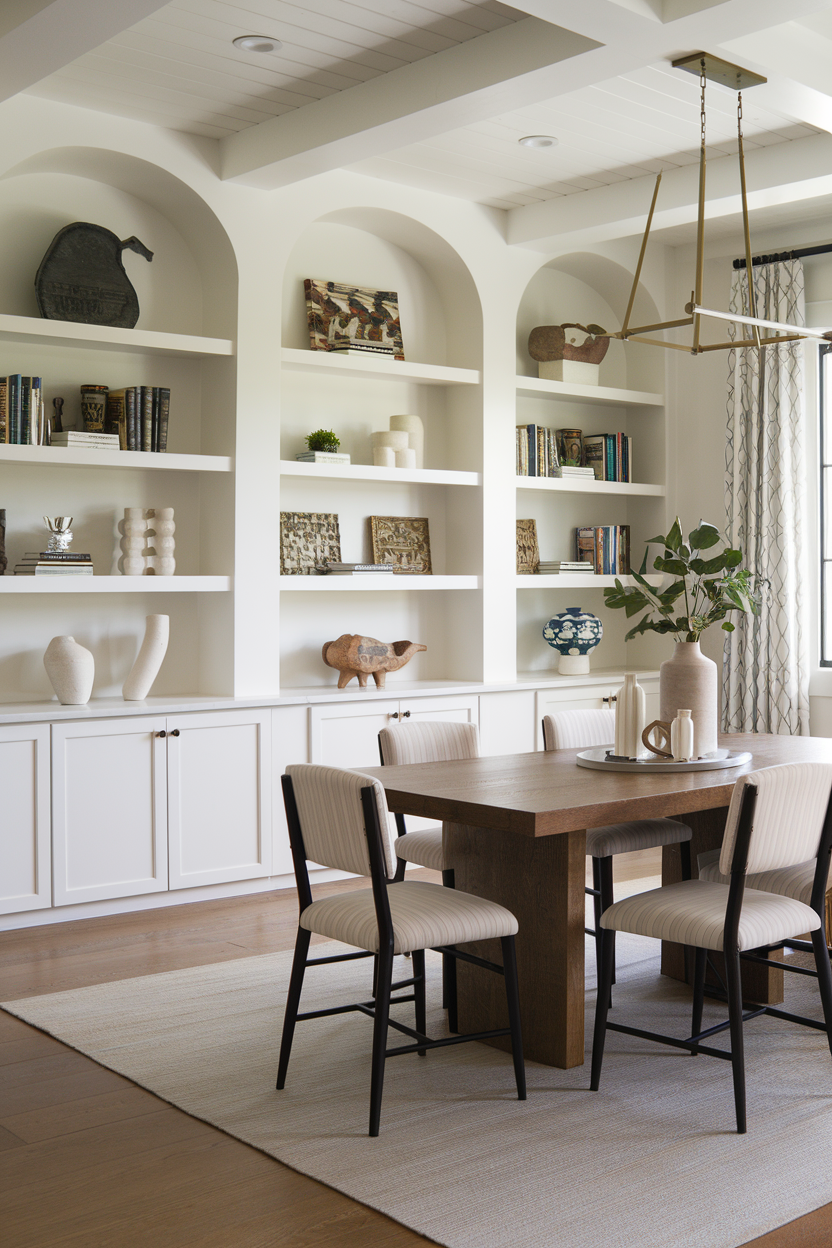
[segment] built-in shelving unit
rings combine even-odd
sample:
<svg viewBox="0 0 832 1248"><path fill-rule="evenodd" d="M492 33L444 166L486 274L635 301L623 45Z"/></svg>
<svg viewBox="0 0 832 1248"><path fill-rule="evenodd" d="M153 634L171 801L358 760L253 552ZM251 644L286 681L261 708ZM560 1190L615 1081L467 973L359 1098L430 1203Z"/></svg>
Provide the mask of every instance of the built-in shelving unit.
<svg viewBox="0 0 832 1248"><path fill-rule="evenodd" d="M280 460L280 474L285 477L318 478L326 480L385 482L406 484L480 486L483 476L479 473L451 470L382 468L363 464L317 464L300 461Z"/></svg>
<svg viewBox="0 0 832 1248"><path fill-rule="evenodd" d="M24 446L0 444L0 463L21 464L59 468L82 467L129 469L141 469L151 471L174 471L230 473L233 469L232 457L221 456L142 452L119 450L90 450L82 447L34 446Z"/></svg>
<svg viewBox="0 0 832 1248"><path fill-rule="evenodd" d="M522 397L550 399L597 406L648 407L663 407L665 402L664 394L632 390L606 386L582 385L523 376L517 376L516 381L516 388L518 396Z"/></svg>
<svg viewBox="0 0 832 1248"><path fill-rule="evenodd" d="M613 587L618 579L626 586L636 584L631 576L598 575L579 572L549 575L533 574L517 574L516 579L516 589L559 589L598 588ZM653 586L660 586L664 578L660 575L651 574L645 578Z"/></svg>
<svg viewBox="0 0 832 1248"><path fill-rule="evenodd" d="M279 580L281 592L380 592L385 593L406 591L420 592L446 590L475 590L481 587L481 577L472 575L373 574L349 576L281 576Z"/></svg>
<svg viewBox="0 0 832 1248"><path fill-rule="evenodd" d="M446 366L395 360L383 357L369 358L344 357L333 353L284 347L281 353L283 368L318 373L324 375L361 378L365 380L396 381L405 381L437 386L478 385L481 379L480 371Z"/></svg>
<svg viewBox="0 0 832 1248"><path fill-rule="evenodd" d="M10 342L23 341L36 344L72 346L124 352L154 353L194 358L209 356L233 356L235 344L230 340L135 329L129 329L4 314L0 314L0 341Z"/></svg>
<svg viewBox="0 0 832 1248"><path fill-rule="evenodd" d="M517 477L517 490L542 490L557 493L569 493L592 494L600 496L630 496L665 497L665 486L633 482L620 482L573 478Z"/></svg>
<svg viewBox="0 0 832 1248"><path fill-rule="evenodd" d="M228 576L110 576L104 575L82 576L72 575L62 576L18 576L6 575L0 579L0 596L7 594L77 594L208 593L229 592L232 579Z"/></svg>

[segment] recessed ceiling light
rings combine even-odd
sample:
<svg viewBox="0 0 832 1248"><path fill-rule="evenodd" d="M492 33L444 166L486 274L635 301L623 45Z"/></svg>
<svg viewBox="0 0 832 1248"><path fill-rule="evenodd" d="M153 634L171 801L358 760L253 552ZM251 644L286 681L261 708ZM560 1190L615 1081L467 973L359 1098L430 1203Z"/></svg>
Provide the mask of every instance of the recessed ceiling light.
<svg viewBox="0 0 832 1248"><path fill-rule="evenodd" d="M233 39L234 46L246 51L265 54L278 52L282 47L281 41L272 37L261 35L245 35Z"/></svg>
<svg viewBox="0 0 832 1248"><path fill-rule="evenodd" d="M558 142L557 138L553 136L541 135L530 135L519 139L518 142L523 146L534 149L542 149L557 146Z"/></svg>

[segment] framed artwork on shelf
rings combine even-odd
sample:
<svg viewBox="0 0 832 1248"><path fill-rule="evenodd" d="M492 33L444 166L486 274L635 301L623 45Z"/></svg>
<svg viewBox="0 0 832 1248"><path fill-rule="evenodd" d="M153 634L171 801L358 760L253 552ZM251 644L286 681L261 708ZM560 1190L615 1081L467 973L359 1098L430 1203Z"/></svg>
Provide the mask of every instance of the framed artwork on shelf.
<svg viewBox="0 0 832 1248"><path fill-rule="evenodd" d="M322 563L341 561L341 552L338 515L333 513L314 513L280 512L280 543L281 565L280 570L282 575L314 575Z"/></svg>
<svg viewBox="0 0 832 1248"><path fill-rule="evenodd" d="M539 562L539 551L535 519L516 519L516 572L519 574L536 573Z"/></svg>
<svg viewBox="0 0 832 1248"><path fill-rule="evenodd" d="M404 354L397 293L318 279L304 279L309 330L312 349L351 355L386 356L404 361Z"/></svg>
<svg viewBox="0 0 832 1248"><path fill-rule="evenodd" d="M370 522L373 562L391 564L395 573L430 575L432 571L428 522L427 518L414 518L390 516L370 516Z"/></svg>

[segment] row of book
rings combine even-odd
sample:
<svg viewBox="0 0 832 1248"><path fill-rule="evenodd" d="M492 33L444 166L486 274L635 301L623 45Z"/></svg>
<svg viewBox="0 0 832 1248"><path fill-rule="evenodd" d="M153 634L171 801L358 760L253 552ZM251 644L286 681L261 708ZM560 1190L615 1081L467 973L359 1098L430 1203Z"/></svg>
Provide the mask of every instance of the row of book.
<svg viewBox="0 0 832 1248"><path fill-rule="evenodd" d="M592 467L596 479L604 481L630 482L632 478L632 438L621 432L613 434L583 435L583 450L584 464Z"/></svg>
<svg viewBox="0 0 832 1248"><path fill-rule="evenodd" d="M533 424L516 426L516 475L535 477L556 477L561 475L556 434L554 430Z"/></svg>
<svg viewBox="0 0 832 1248"><path fill-rule="evenodd" d="M38 444L39 439L39 425L42 420L42 378L10 374L0 378L0 442L18 445Z"/></svg>
<svg viewBox="0 0 832 1248"><path fill-rule="evenodd" d="M167 444L170 404L170 389L166 387L133 386L117 390L110 390L107 396L107 416L106 433L118 435L120 449L133 451L166 452Z"/></svg>
<svg viewBox="0 0 832 1248"><path fill-rule="evenodd" d="M537 574L548 575L576 572L594 574L594 566L586 561L540 560L536 569Z"/></svg>
<svg viewBox="0 0 832 1248"><path fill-rule="evenodd" d="M592 527L583 527L576 529L576 548L577 560L591 564L596 574L603 575L624 575L630 573L630 525L605 525Z"/></svg>

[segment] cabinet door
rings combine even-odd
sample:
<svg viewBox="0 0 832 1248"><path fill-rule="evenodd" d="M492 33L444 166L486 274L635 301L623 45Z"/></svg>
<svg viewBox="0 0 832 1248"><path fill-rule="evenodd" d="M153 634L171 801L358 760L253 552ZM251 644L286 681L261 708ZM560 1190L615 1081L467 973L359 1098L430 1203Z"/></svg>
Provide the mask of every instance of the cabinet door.
<svg viewBox="0 0 832 1248"><path fill-rule="evenodd" d="M271 714L268 708L174 716L167 720L169 865L171 889L257 878L271 874Z"/></svg>
<svg viewBox="0 0 832 1248"><path fill-rule="evenodd" d="M585 685L574 685L559 689L550 689L538 691L536 695L536 728L537 750L543 750L542 720L545 715L566 710L613 709L615 704L612 699L619 684L614 688L599 684Z"/></svg>
<svg viewBox="0 0 832 1248"><path fill-rule="evenodd" d="M428 720L479 723L479 700L477 695L462 695L403 699L400 704L400 714L406 720Z"/></svg>
<svg viewBox="0 0 832 1248"><path fill-rule="evenodd" d="M76 721L52 725L52 797L54 902L59 905L162 891L167 889L166 741L158 734L165 728L164 718L131 718L119 720Z"/></svg>
<svg viewBox="0 0 832 1248"><path fill-rule="evenodd" d="M0 842L0 913L5 914L42 908L51 906L50 834L49 725L0 727L0 790L3 808Z"/></svg>
<svg viewBox="0 0 832 1248"><path fill-rule="evenodd" d="M483 755L503 755L517 753L533 752L537 747L537 734L535 722L535 692L531 689L480 694L480 727L481 747Z"/></svg>
<svg viewBox="0 0 832 1248"><path fill-rule="evenodd" d="M327 704L310 707L310 762L342 768L353 769L379 765L378 731L396 722L400 703L396 700L378 700L371 693L367 702L345 702L337 705Z"/></svg>
<svg viewBox="0 0 832 1248"><path fill-rule="evenodd" d="M305 705L292 705L272 708L272 784L273 788L272 821L272 876L293 875L294 867L290 845L282 791L281 778L290 764L302 764L310 762L309 739L309 708Z"/></svg>

